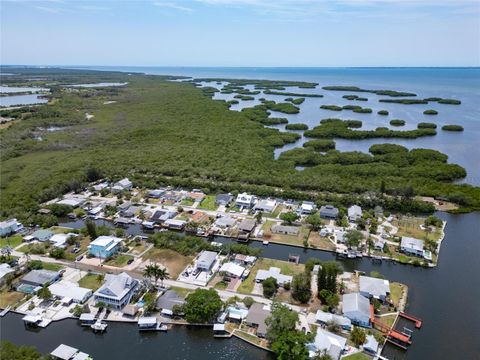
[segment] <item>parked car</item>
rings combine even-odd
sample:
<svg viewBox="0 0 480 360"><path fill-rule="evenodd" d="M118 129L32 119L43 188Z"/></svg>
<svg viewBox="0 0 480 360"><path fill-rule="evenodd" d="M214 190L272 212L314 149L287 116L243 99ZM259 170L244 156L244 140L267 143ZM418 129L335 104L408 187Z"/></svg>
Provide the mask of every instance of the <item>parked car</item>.
<svg viewBox="0 0 480 360"><path fill-rule="evenodd" d="M75 261L81 261L83 259L83 255L80 255L76 257Z"/></svg>
<svg viewBox="0 0 480 360"><path fill-rule="evenodd" d="M134 259L132 258L128 260L127 263L129 265L134 262Z"/></svg>

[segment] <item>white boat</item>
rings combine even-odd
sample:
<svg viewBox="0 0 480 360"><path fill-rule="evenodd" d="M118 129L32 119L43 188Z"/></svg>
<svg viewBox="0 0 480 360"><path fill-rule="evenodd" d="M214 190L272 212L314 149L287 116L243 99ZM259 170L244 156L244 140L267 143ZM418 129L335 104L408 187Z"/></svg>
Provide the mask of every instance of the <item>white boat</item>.
<svg viewBox="0 0 480 360"><path fill-rule="evenodd" d="M108 325L107 323L104 323L100 321L98 321L91 325L91 327L94 332L104 332L106 329Z"/></svg>
<svg viewBox="0 0 480 360"><path fill-rule="evenodd" d="M263 241L263 245L268 245L269 243L269 241L265 240Z"/></svg>

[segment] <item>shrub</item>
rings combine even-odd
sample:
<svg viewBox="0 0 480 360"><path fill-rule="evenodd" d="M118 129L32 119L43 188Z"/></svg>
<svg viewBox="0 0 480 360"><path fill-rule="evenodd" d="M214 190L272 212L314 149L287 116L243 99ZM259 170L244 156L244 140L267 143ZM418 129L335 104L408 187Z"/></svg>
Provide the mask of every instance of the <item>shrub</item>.
<svg viewBox="0 0 480 360"><path fill-rule="evenodd" d="M447 131L464 131L464 130L463 126L459 125L444 125L443 127L442 125L442 130Z"/></svg>
<svg viewBox="0 0 480 360"><path fill-rule="evenodd" d="M285 128L288 130L308 130L308 125L301 123L297 123L295 124L287 124Z"/></svg>
<svg viewBox="0 0 480 360"><path fill-rule="evenodd" d="M380 110L376 113L379 115L383 115L384 116L389 115L389 112L386 110Z"/></svg>
<svg viewBox="0 0 480 360"><path fill-rule="evenodd" d="M436 129L437 127L437 125L433 123L430 123L422 122L417 125L418 130L419 129Z"/></svg>
<svg viewBox="0 0 480 360"><path fill-rule="evenodd" d="M333 149L335 149L335 141L331 139L314 139L316 140L311 140L303 144L303 147L308 148L312 148L317 151L325 151Z"/></svg>
<svg viewBox="0 0 480 360"><path fill-rule="evenodd" d="M394 119L390 121L390 125L395 126L403 126L405 125L405 121L403 120L398 119Z"/></svg>
<svg viewBox="0 0 480 360"><path fill-rule="evenodd" d="M276 292L278 285L277 286L277 281L275 278L271 277L269 277L262 282L263 291L263 295L267 298L271 298Z"/></svg>
<svg viewBox="0 0 480 360"><path fill-rule="evenodd" d="M428 115L436 115L439 113L435 110L431 109L427 110L426 109L423 113L423 114Z"/></svg>

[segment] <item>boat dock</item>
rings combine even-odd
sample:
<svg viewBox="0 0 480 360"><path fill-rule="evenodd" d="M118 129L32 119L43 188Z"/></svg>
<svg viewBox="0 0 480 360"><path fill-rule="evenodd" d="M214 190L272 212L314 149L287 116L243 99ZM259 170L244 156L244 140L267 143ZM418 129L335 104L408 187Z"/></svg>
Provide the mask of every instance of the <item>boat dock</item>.
<svg viewBox="0 0 480 360"><path fill-rule="evenodd" d="M103 322L99 320L98 319L95 323L90 326L91 328L94 332L98 332L102 333L107 330L106 329L108 325L108 324Z"/></svg>

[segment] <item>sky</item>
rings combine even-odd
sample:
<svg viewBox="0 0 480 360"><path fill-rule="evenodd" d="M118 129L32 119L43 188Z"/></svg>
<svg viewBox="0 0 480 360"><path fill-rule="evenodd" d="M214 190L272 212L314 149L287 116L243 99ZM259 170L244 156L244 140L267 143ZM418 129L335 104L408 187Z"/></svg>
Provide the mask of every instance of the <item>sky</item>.
<svg viewBox="0 0 480 360"><path fill-rule="evenodd" d="M287 66L324 67L373 66L480 66L480 0L187 0L88 1L62 0L0 0L0 64L51 65L157 66Z"/></svg>

